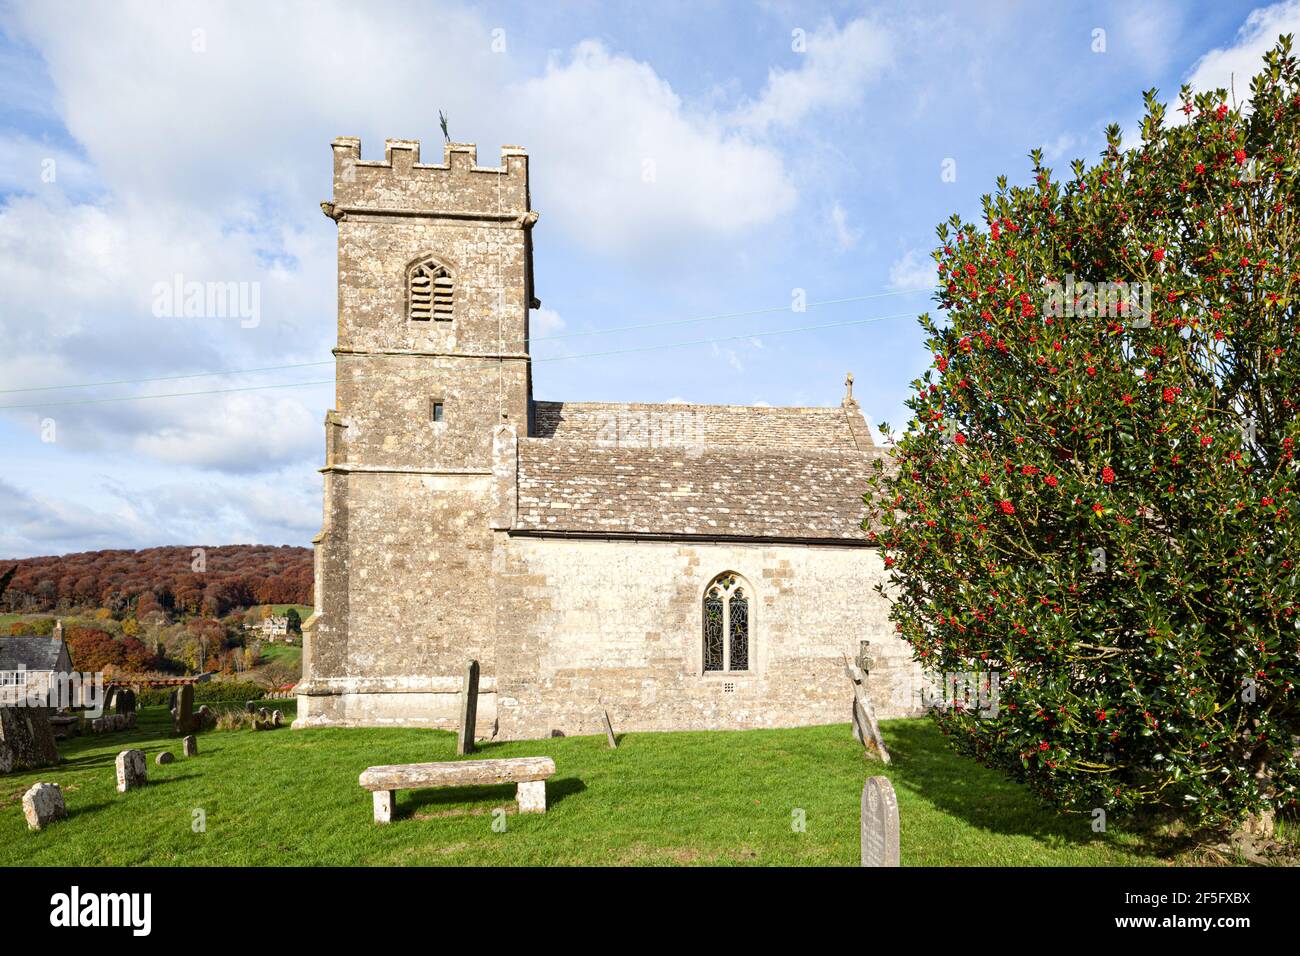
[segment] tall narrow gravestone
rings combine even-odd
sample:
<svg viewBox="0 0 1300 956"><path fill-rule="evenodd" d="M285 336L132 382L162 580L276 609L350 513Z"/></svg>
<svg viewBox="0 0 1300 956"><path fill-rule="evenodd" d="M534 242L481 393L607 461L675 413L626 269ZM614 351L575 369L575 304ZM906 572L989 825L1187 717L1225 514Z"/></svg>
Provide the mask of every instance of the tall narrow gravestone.
<svg viewBox="0 0 1300 956"><path fill-rule="evenodd" d="M457 754L464 755L475 751L474 743L480 668L477 661L471 660L467 666L463 691L461 721L457 744Z"/></svg>
<svg viewBox="0 0 1300 956"><path fill-rule="evenodd" d="M191 734L196 729L193 711L194 690L193 685L185 684L178 688L174 716L175 732L185 735Z"/></svg>
<svg viewBox="0 0 1300 956"><path fill-rule="evenodd" d="M613 730L611 721L607 709L602 708L604 727L606 733L608 746L612 749L616 749L618 746L617 740Z"/></svg>
<svg viewBox="0 0 1300 956"><path fill-rule="evenodd" d="M876 776L866 779L861 799L861 867L896 867L900 865L900 840L898 807L895 793L889 778L882 776Z"/></svg>

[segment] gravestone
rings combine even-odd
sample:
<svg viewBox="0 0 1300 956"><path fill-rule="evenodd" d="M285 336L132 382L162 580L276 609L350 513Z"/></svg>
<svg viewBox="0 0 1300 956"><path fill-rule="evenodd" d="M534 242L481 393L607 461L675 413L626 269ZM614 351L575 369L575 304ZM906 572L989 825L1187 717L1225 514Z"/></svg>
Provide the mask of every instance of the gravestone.
<svg viewBox="0 0 1300 956"><path fill-rule="evenodd" d="M60 760L48 711L44 708L25 707L0 707L0 772L38 768L57 764Z"/></svg>
<svg viewBox="0 0 1300 956"><path fill-rule="evenodd" d="M66 807L60 785L53 783L37 783L26 792L22 799L23 812L30 829L40 830L50 823L67 817Z"/></svg>
<svg viewBox="0 0 1300 956"><path fill-rule="evenodd" d="M134 692L128 688L123 688L118 690L115 701L116 713L125 719L136 712L136 697Z"/></svg>
<svg viewBox="0 0 1300 956"><path fill-rule="evenodd" d="M255 702L251 700L246 701L245 708L245 712L250 715L255 713L256 709Z"/></svg>
<svg viewBox="0 0 1300 956"><path fill-rule="evenodd" d="M280 727L283 723L283 714L278 708L272 711L271 723L273 727Z"/></svg>
<svg viewBox="0 0 1300 956"><path fill-rule="evenodd" d="M603 718L607 739L608 746L612 749L616 749L618 745L608 713L607 709L602 708Z"/></svg>
<svg viewBox="0 0 1300 956"><path fill-rule="evenodd" d="M171 752L163 751L156 756L155 761L157 765L162 766L174 762L175 758Z"/></svg>
<svg viewBox="0 0 1300 956"><path fill-rule="evenodd" d="M474 742L480 669L477 660L471 660L467 666L463 692L461 722L457 743L457 754L462 755L473 753L475 749Z"/></svg>
<svg viewBox="0 0 1300 956"><path fill-rule="evenodd" d="M182 747L184 756L189 757L197 756L198 752L197 741L196 736L190 735L183 738L182 743Z"/></svg>
<svg viewBox="0 0 1300 956"><path fill-rule="evenodd" d="M147 782L146 756L143 750L128 750L120 753L116 758L117 792L124 792L144 786Z"/></svg>
<svg viewBox="0 0 1300 956"><path fill-rule="evenodd" d="M886 764L890 763L891 759L881 734L867 685L871 660L868 654L868 646L870 642L864 641L858 658L850 662L845 655L846 672L850 679L853 692L852 715L853 735L856 740L863 743L868 755L876 757Z"/></svg>
<svg viewBox="0 0 1300 956"><path fill-rule="evenodd" d="M896 867L900 865L899 817L896 796L890 780L882 775L866 779L861 798L861 867Z"/></svg>
<svg viewBox="0 0 1300 956"><path fill-rule="evenodd" d="M174 715L174 724L176 732L183 735L192 733L195 729L193 708L194 690L193 685L187 684L181 686L177 691Z"/></svg>

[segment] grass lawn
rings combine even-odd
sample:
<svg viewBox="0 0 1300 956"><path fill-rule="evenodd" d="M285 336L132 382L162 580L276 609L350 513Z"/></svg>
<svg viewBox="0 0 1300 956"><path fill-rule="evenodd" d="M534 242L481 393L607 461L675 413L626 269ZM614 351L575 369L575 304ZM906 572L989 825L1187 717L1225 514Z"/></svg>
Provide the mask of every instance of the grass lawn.
<svg viewBox="0 0 1300 956"><path fill-rule="evenodd" d="M302 656L302 647L298 645L293 645L282 643L267 643L262 645L260 658L262 662L275 662L280 661L287 664L300 665Z"/></svg>
<svg viewBox="0 0 1300 956"><path fill-rule="evenodd" d="M289 608L294 608L299 613L300 619L304 621L314 612L314 608L311 606L296 604L272 604L268 605L258 605L251 608L255 610L265 607L269 607L275 616L284 616Z"/></svg>
<svg viewBox="0 0 1300 956"><path fill-rule="evenodd" d="M860 797L864 777L881 771L852 739L847 725L738 732L639 733L623 735L618 750L607 749L603 736L482 744L479 757L552 755L559 771L548 783L549 813L521 816L514 812L513 786L399 792L394 824L373 825L370 794L357 785L357 775L368 765L455 759L451 732L407 729L336 729L211 732L200 735L198 757L183 759L164 708L141 709L138 730L106 737L80 737L60 744L66 762L60 767L0 777L0 865L111 865L744 864L857 865ZM1149 865L1164 862L1138 837L1112 824L1110 834L1093 835L1086 818L1061 819L1037 806L1023 789L952 753L927 721L891 721L883 729L896 762L886 770L899 794L903 865ZM27 831L20 796L36 781L57 781L64 789L71 817L40 832ZM139 792L115 793L115 753L131 747L147 751L150 784ZM159 768L152 760L162 748L177 754L176 762ZM507 809L507 831L493 832L493 811ZM206 813L206 833L191 831L194 810ZM805 811L806 831L796 833L791 824L796 808ZM268 702L279 705L292 716L293 702Z"/></svg>

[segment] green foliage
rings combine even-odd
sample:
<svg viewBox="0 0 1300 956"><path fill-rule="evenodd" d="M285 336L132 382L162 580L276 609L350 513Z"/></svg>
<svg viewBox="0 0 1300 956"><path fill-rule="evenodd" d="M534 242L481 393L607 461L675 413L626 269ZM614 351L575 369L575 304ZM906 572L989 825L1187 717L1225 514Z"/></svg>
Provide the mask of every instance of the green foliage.
<svg viewBox="0 0 1300 956"><path fill-rule="evenodd" d="M1296 334L1300 82L1289 36L1282 38L1251 85L1252 109L1229 106L1226 91L1183 92L1178 122L1170 125L1151 90L1140 145L1123 151L1117 126L1095 167L1076 160L1072 178L1061 182L1033 151L1035 183L985 196L983 225L953 219L938 228L943 322L921 316L936 366L914 383L912 424L896 446L894 467L877 474L868 501L891 576L892 618L921 661L936 672L997 671L1001 704L994 718L960 706L936 712L940 725L961 750L1024 781L1049 802L1076 811L1174 807L1194 824L1221 826L1296 805L1300 589L1296 502L1300 354Z"/></svg>
<svg viewBox="0 0 1300 956"><path fill-rule="evenodd" d="M196 706L205 703L243 703L249 700L259 700L265 695L265 688L258 684L250 681L205 681L194 684L194 699ZM166 706L174 688L145 688L138 697L138 706Z"/></svg>

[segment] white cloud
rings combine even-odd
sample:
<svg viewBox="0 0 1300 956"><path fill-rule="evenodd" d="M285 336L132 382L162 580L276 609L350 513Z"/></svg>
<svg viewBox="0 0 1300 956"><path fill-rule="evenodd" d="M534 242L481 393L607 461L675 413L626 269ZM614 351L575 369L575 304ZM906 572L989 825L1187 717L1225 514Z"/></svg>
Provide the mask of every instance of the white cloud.
<svg viewBox="0 0 1300 956"><path fill-rule="evenodd" d="M891 265L889 275L889 288L896 291L917 290L933 287L938 282L934 262L925 251L913 249L908 251Z"/></svg>
<svg viewBox="0 0 1300 956"><path fill-rule="evenodd" d="M1187 81L1198 93L1220 88L1235 92L1238 104L1249 101L1249 81L1262 67L1264 53L1273 47L1282 33L1300 34L1300 0L1289 1L1253 10L1238 31L1233 45L1214 49L1202 56L1189 71Z"/></svg>
<svg viewBox="0 0 1300 956"><path fill-rule="evenodd" d="M684 234L733 237L792 209L797 195L777 152L736 131L713 113L692 110L649 65L608 51L600 42L590 40L579 43L568 58L553 58L542 76L524 81L515 90L518 115L527 122L534 168L547 170L537 189L544 215L587 247L625 254L635 250L670 248Z"/></svg>
<svg viewBox="0 0 1300 956"><path fill-rule="evenodd" d="M846 212L837 200L832 206L829 215L832 231L838 248L843 252L855 246L861 237L862 230L849 227Z"/></svg>
<svg viewBox="0 0 1300 956"><path fill-rule="evenodd" d="M556 310L543 307L539 309L532 310L530 314L530 336L534 338L542 338L558 335L566 327L566 323Z"/></svg>
<svg viewBox="0 0 1300 956"><path fill-rule="evenodd" d="M794 126L816 110L854 105L864 95L867 85L881 74L892 62L892 46L890 34L877 22L862 17L837 30L832 24L808 34L806 52L797 55L803 60L796 69L771 68L765 88L757 99L743 107L736 116L737 123L745 127L764 132L769 126Z"/></svg>

